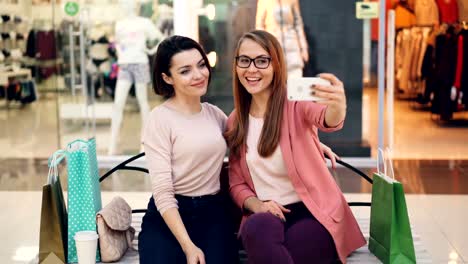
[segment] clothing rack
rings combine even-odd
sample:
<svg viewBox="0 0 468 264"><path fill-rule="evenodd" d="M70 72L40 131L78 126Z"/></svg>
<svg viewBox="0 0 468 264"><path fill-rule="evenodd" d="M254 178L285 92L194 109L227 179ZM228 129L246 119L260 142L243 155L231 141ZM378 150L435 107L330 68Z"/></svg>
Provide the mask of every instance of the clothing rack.
<svg viewBox="0 0 468 264"><path fill-rule="evenodd" d="M26 69L22 68L18 70L6 71L0 71L0 85L5 86L3 85L8 85L10 79L15 78L27 77L26 78L27 80L31 80L31 71L30 69Z"/></svg>
<svg viewBox="0 0 468 264"><path fill-rule="evenodd" d="M411 100L409 101L416 99L421 85L420 70L424 53L420 52L425 48L424 44L430 32L433 32L434 25L428 24L424 25L417 25L401 27L396 33L395 44L395 69L397 89L398 93L396 95L397 99ZM413 43L415 35L418 35L418 41ZM411 43L412 47L408 47L409 43ZM417 43L417 47L413 45Z"/></svg>
<svg viewBox="0 0 468 264"><path fill-rule="evenodd" d="M17 70L5 71L0 71L0 88L4 89L5 99L5 105L8 110L10 107L10 103L8 91L8 86L11 80L13 79L17 80L21 80L32 81L31 73L30 69L21 68Z"/></svg>
<svg viewBox="0 0 468 264"><path fill-rule="evenodd" d="M395 30L398 30L403 29L420 28L431 28L435 26L434 24L421 24L419 25L403 26L397 27L399 28Z"/></svg>
<svg viewBox="0 0 468 264"><path fill-rule="evenodd" d="M468 23L463 21L455 23L444 23L440 27L420 25L402 28L398 34L397 43L397 48L404 51L400 54L397 71L398 88L400 92L397 97L401 99L409 99L410 107L419 110L429 110L431 114L431 119L439 124L456 124L464 127L468 122L461 122L460 118L465 119L468 106L465 96L468 82L462 77L467 75L468 63L465 51L463 49L468 40ZM417 53L411 54L407 52L409 46ZM462 54L457 50L462 49ZM409 38L415 38L409 42ZM464 38L459 38L460 34Z"/></svg>

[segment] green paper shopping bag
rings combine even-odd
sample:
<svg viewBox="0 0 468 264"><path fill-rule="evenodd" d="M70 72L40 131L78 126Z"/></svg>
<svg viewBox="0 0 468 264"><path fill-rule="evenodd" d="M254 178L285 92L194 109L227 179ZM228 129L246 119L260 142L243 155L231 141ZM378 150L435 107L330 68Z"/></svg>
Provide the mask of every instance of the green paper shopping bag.
<svg viewBox="0 0 468 264"><path fill-rule="evenodd" d="M374 173L372 191L372 200L370 226L369 250L385 264L399 264L416 263L416 259L413 240L404 192L402 184L394 179L392 162L387 150L387 159L385 159L382 150L379 149L379 154L382 153L382 158L384 161L384 173L378 172ZM391 177L387 174L385 160L387 160L391 169Z"/></svg>
<svg viewBox="0 0 468 264"><path fill-rule="evenodd" d="M96 231L96 213L102 209L101 195L100 191L99 178L96 154L96 146L95 139L90 139L89 141L77 140L69 144L67 148L68 169L68 262L72 263L77 262L77 257L76 246L74 236L76 232L88 230ZM96 261L100 261L99 247L97 250Z"/></svg>
<svg viewBox="0 0 468 264"><path fill-rule="evenodd" d="M57 158L64 154L64 152L60 150L52 155L52 163L49 169L47 184L43 186L41 212L40 228L39 251L39 263L47 263L52 259L56 259L55 263L67 263L67 212L57 167L58 163L56 162Z"/></svg>

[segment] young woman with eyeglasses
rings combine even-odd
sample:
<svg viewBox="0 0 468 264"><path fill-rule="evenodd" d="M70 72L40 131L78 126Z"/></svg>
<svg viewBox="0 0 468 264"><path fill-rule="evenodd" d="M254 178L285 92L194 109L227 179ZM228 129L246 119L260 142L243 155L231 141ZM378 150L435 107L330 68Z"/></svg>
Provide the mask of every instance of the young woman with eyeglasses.
<svg viewBox="0 0 468 264"><path fill-rule="evenodd" d="M357 223L342 193L324 163L316 130L331 132L342 128L346 113L346 98L342 82L332 74L321 74L320 77L331 82L330 86L314 86L315 96L326 99L319 102L295 102L286 100L286 87L287 73L285 59L278 41L269 32L257 30L245 34L239 41L235 52L236 56L233 65L233 88L235 108L228 121L228 130L225 134L230 150L229 165L229 177L231 197L244 213L240 235L250 263L327 263L346 262L346 257L353 251L366 243Z"/></svg>

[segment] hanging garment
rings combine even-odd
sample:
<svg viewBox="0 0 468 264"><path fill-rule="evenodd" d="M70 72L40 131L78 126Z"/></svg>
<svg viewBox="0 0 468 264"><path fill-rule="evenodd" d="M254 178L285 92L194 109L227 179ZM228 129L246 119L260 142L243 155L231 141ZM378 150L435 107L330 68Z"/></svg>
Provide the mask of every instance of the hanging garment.
<svg viewBox="0 0 468 264"><path fill-rule="evenodd" d="M236 6L232 8L235 8L231 14L230 22L231 20L233 38L232 38L235 44L244 33L255 29L255 22L251 17L255 17L256 11L256 3L252 4L251 1L244 1L244 3L240 3Z"/></svg>
<svg viewBox="0 0 468 264"><path fill-rule="evenodd" d="M37 59L42 60L47 60L56 59L57 57L56 39L55 32L51 30L52 31L39 31L36 33L36 37Z"/></svg>
<svg viewBox="0 0 468 264"><path fill-rule="evenodd" d="M34 30L31 30L28 35L27 39L26 50L26 56L33 58L37 57L36 56L36 35Z"/></svg>
<svg viewBox="0 0 468 264"><path fill-rule="evenodd" d="M454 23L458 22L459 17L458 16L458 8L457 1L455 0L437 0L437 4L440 12L440 22L443 23Z"/></svg>
<svg viewBox="0 0 468 264"><path fill-rule="evenodd" d="M35 84L33 81L24 81L26 82L21 82L21 96L20 100L22 104L28 104L33 102L36 101L37 98Z"/></svg>
<svg viewBox="0 0 468 264"><path fill-rule="evenodd" d="M415 0L415 7L416 25L431 25L438 24L439 22L439 10L435 0Z"/></svg>
<svg viewBox="0 0 468 264"><path fill-rule="evenodd" d="M301 52L308 53L308 46L304 31L300 10L291 5L281 4L281 1L277 1L273 3L270 1L260 0L257 7L256 22L256 28L268 31L276 37L283 48L287 64L288 72L298 68L302 69L304 66L304 61Z"/></svg>
<svg viewBox="0 0 468 264"><path fill-rule="evenodd" d="M463 43L464 39L463 35L460 34L458 37L457 51L457 55L456 70L454 83L452 87L452 91L454 89L456 90L450 92L454 92L457 94L451 94L451 98L452 100L454 96L457 102L457 106L456 110L461 110L464 108L462 102L463 92L461 92L461 76L464 65L463 57L465 52Z"/></svg>
<svg viewBox="0 0 468 264"><path fill-rule="evenodd" d="M459 17L459 21L464 21L468 22L468 0L459 0L457 1L458 7Z"/></svg>
<svg viewBox="0 0 468 264"><path fill-rule="evenodd" d="M416 24L416 18L412 10L411 10L407 7L401 5L397 5L395 9L395 27L396 29L406 27L410 27Z"/></svg>
<svg viewBox="0 0 468 264"><path fill-rule="evenodd" d="M464 55L464 49L463 40L464 42L463 36L461 33L458 37L457 50L456 70L455 78L453 86L457 88L458 89L460 89L461 79L462 76L461 76L464 65L463 59Z"/></svg>
<svg viewBox="0 0 468 264"><path fill-rule="evenodd" d="M0 85L0 99L1 99L5 98L6 92L5 92L7 88L7 86Z"/></svg>
<svg viewBox="0 0 468 264"><path fill-rule="evenodd" d="M412 44L412 48L411 50L412 52L411 57L409 77L410 85L410 92L415 92L418 87L417 70L418 69L419 55L421 51L422 45L422 39L423 37L422 32L422 28L416 27L411 29L411 36L413 40Z"/></svg>
<svg viewBox="0 0 468 264"><path fill-rule="evenodd" d="M451 119L456 108L456 101L451 99L451 89L454 82L455 76L457 53L457 47L458 41L457 36L454 32L454 28L450 27L445 34L441 34L436 39L435 64L435 84L434 97L432 101L431 110L433 113L440 114L441 120L449 120Z"/></svg>
<svg viewBox="0 0 468 264"><path fill-rule="evenodd" d="M461 102L465 105L465 109L468 105L468 30L463 30L458 34L463 37L463 57L462 55L463 66L461 70L460 89L463 95Z"/></svg>
<svg viewBox="0 0 468 264"><path fill-rule="evenodd" d="M398 79L399 88L404 92L408 92L409 87L410 75L411 61L413 52L412 48L414 45L414 40L411 36L411 29L403 29L400 34L401 34L401 52L399 56L400 58L400 66L397 73Z"/></svg>
<svg viewBox="0 0 468 264"><path fill-rule="evenodd" d="M423 61L426 50L428 45L428 41L432 28L429 28L427 27L422 29L422 36L421 51L419 55L418 61L417 72L417 77L420 78L421 78L421 74Z"/></svg>
<svg viewBox="0 0 468 264"><path fill-rule="evenodd" d="M429 43L426 48L421 69L421 77L424 81L425 85L424 84L423 90L418 98L418 102L422 104L429 103L431 95L435 89L435 66L434 62L435 58L435 47L434 49L435 44Z"/></svg>

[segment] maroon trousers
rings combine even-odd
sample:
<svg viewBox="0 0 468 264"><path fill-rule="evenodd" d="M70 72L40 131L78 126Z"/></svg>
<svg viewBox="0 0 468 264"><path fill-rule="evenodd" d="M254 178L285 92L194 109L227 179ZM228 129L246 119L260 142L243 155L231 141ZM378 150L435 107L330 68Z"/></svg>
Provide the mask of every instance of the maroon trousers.
<svg viewBox="0 0 468 264"><path fill-rule="evenodd" d="M269 213L260 213L254 214L248 217L241 230L241 237L243 245L247 253L249 263L256 264L271 263L286 264L317 263L340 263L332 237L322 224L315 219L302 202L284 206L292 211L285 214L286 220L284 223L277 217Z"/></svg>

